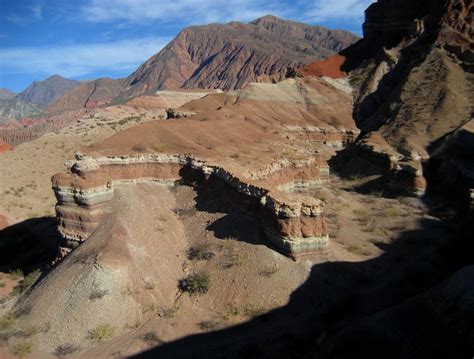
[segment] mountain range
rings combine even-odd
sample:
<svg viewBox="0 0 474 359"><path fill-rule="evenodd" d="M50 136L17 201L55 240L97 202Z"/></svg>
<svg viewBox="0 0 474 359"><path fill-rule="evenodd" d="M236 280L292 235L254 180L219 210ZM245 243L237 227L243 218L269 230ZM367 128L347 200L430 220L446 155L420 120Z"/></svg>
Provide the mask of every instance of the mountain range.
<svg viewBox="0 0 474 359"><path fill-rule="evenodd" d="M333 30L318 26L312 26L267 15L249 23L231 22L227 24L213 24L201 26L192 26L184 29L164 48L145 62L134 72L124 80L100 79L83 83L55 75L43 81L34 82L24 91L0 105L0 122L22 117L39 115L45 110L46 116L107 103L117 97L124 99L146 94L152 94L158 90L188 88L197 88L231 90L244 87L247 83L257 81L278 81L284 79L288 68L296 68L334 54L357 41L359 36L347 31Z"/></svg>

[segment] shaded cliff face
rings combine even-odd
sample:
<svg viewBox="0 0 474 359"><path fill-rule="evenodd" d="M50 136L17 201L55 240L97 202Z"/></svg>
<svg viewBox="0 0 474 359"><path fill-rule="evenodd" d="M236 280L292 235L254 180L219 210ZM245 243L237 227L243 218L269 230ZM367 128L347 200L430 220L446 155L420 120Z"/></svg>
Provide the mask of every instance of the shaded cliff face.
<svg viewBox="0 0 474 359"><path fill-rule="evenodd" d="M473 87L473 36L472 21L473 3L466 0L441 0L412 2L401 0L381 0L366 9L366 20L364 24L364 39L341 52L331 62L343 73L349 74L354 88L354 107L353 116L361 133L354 146L345 151L344 155L363 157L388 176L390 187L412 191L419 194L424 193L427 184L423 174L423 167L444 141L447 135L461 128L472 119ZM305 67L302 72L313 72L317 75L340 74L324 62Z"/></svg>
<svg viewBox="0 0 474 359"><path fill-rule="evenodd" d="M335 53L357 41L357 36L345 31L333 31L320 27L315 27L295 22L282 20L272 16L267 16L246 24L232 22L224 25L216 24L185 28L172 42L142 65L131 75L127 78L124 88L127 96L133 96L162 89L191 88L218 88L226 90L242 88L246 83L256 81L260 75L270 75L277 79L283 79L288 67L312 62Z"/></svg>

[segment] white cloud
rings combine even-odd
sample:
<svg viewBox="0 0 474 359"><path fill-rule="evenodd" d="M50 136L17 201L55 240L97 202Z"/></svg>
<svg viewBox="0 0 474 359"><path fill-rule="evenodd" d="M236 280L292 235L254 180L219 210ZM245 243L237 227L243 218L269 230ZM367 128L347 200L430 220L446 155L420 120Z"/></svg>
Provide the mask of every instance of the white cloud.
<svg viewBox="0 0 474 359"><path fill-rule="evenodd" d="M48 47L30 47L2 48L0 54L0 66L3 74L30 73L59 74L68 77L80 76L102 71L131 71L161 49L171 39L165 38L148 37L139 39L131 39L115 42L82 44Z"/></svg>
<svg viewBox="0 0 474 359"><path fill-rule="evenodd" d="M335 1L325 0L315 0L313 4L309 6L309 10L306 15L311 21L318 22L332 20L350 20L361 21L364 17L364 11L368 8L371 3L375 2L375 0L339 0Z"/></svg>
<svg viewBox="0 0 474 359"><path fill-rule="evenodd" d="M198 23L221 22L233 20L252 20L260 16L270 13L277 15L283 15L287 6L282 5L281 1L243 0L151 0L90 0L89 3L82 8L82 13L87 21L94 22L107 22L119 20L140 23L153 20L162 21L172 20L173 21Z"/></svg>

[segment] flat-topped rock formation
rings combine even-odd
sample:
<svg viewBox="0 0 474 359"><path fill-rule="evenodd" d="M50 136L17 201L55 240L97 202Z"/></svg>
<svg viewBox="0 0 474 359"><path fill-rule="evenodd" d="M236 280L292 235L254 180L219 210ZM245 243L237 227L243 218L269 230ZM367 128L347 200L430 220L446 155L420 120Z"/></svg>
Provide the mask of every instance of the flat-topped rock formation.
<svg viewBox="0 0 474 359"><path fill-rule="evenodd" d="M75 161L68 163L69 173L55 175L52 180L58 203L56 207L60 231L66 239L81 242L87 239L109 212L108 204L113 197L114 186L122 182L133 182L154 181L171 184L180 181L209 187L216 191L216 196L220 196L228 199L260 219L268 239L282 252L294 258L309 254L326 253L330 244L322 215L324 205L321 200L310 198L292 198L257 181L242 180L235 175L223 168L189 156L179 155L148 154L138 156L104 157L94 158L78 155ZM324 180L324 174L310 180ZM299 181L305 181L299 176Z"/></svg>
<svg viewBox="0 0 474 359"><path fill-rule="evenodd" d="M320 186L328 178L329 168L326 161L342 145L354 139L357 133L350 117L350 96L344 86L322 80L293 79L277 84L252 84L241 90L229 93L214 93L188 103L179 110L195 113L190 118L151 122L131 128L87 149L86 154L69 163L67 173L53 176L53 185L58 201L57 212L60 230L66 238L78 242L85 240L109 213L108 204L118 183L127 182L154 181L172 184L177 181L210 188L216 195L228 199L260 220L269 240L285 254L296 257L306 254L327 252L329 243L322 215L324 204L321 200L292 193L297 188Z"/></svg>

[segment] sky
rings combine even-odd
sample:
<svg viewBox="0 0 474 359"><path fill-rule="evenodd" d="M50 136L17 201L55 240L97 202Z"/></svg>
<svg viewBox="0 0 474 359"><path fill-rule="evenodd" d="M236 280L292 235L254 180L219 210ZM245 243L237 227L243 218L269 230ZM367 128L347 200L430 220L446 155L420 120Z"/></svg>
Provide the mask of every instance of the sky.
<svg viewBox="0 0 474 359"><path fill-rule="evenodd" d="M186 26L207 24L212 22L225 23L232 21L248 22L264 15L271 14L279 17L335 29L344 29L360 34L365 10L374 0L185 0L0 0L0 88L8 88L16 92L22 91L34 80L42 80L54 74L74 79L83 80L105 77L118 78L127 76L170 41Z"/></svg>

